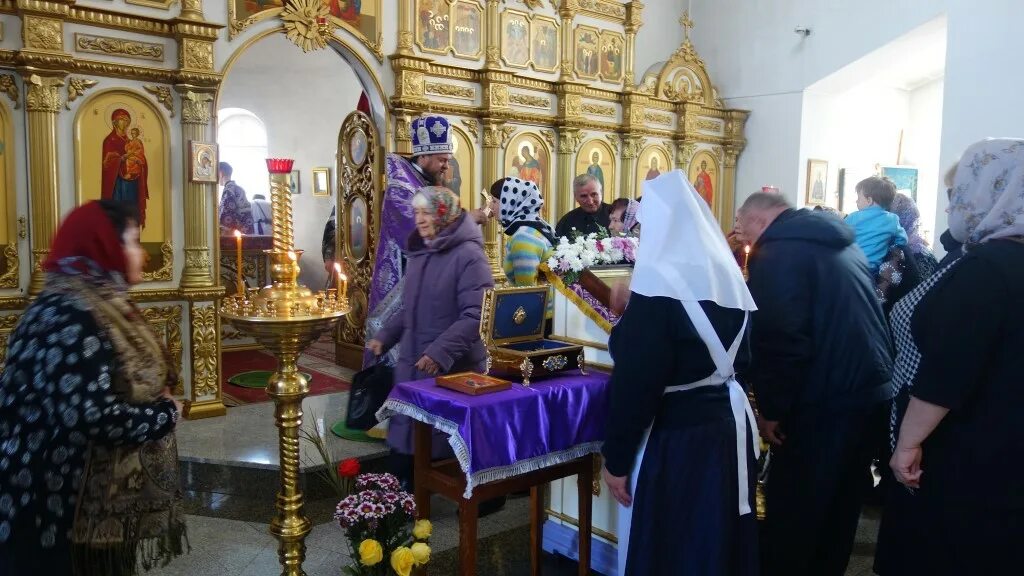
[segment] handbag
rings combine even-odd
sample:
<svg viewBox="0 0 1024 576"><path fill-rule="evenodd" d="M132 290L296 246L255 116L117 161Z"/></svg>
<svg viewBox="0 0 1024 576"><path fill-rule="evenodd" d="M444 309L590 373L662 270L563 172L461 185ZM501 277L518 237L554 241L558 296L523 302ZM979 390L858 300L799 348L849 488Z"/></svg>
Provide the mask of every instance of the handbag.
<svg viewBox="0 0 1024 576"><path fill-rule="evenodd" d="M387 398L394 384L394 376L392 367L382 362L378 362L373 365L358 372L354 375L348 400L346 420L346 427L355 430L368 430L377 425L376 414Z"/></svg>

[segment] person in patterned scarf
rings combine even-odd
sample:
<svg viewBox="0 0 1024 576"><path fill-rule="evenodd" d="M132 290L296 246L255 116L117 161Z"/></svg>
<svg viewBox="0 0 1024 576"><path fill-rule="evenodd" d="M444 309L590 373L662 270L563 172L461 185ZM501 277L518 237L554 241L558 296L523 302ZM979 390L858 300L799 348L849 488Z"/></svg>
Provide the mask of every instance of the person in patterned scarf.
<svg viewBox="0 0 1024 576"><path fill-rule="evenodd" d="M232 180L233 167L226 162L219 162L219 181L223 188L219 209L220 236L231 236L238 229L242 234L253 234L254 228L252 208L243 188Z"/></svg>
<svg viewBox="0 0 1024 576"><path fill-rule="evenodd" d="M92 201L72 211L57 232L45 268L47 272L45 289L28 307L9 339L7 356L0 382L0 574L21 574L121 576L136 574L139 563L147 569L181 554L186 543L174 429L181 407L172 395L178 379L165 346L127 295L130 286L141 281L143 257L134 208L111 200Z"/></svg>

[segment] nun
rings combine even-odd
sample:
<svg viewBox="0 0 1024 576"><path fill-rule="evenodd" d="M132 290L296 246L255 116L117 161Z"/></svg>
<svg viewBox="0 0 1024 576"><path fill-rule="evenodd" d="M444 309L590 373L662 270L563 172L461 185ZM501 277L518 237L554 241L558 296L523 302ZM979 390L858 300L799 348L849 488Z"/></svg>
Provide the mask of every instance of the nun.
<svg viewBox="0 0 1024 576"><path fill-rule="evenodd" d="M749 576L758 574L757 526L754 511L757 447L753 412L736 377L736 368L747 363L749 316L756 307L715 217L682 172L676 169L644 183L644 201L638 214L642 235L625 311L611 334L609 344L615 365L610 384L611 407L602 453L605 463L602 477L619 504L618 559L619 575Z"/></svg>

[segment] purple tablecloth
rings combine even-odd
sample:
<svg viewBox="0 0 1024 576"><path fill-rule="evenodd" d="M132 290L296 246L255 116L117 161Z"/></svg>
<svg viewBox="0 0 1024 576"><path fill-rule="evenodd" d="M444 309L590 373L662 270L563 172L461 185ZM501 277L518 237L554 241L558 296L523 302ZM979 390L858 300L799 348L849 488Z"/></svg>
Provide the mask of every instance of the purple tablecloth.
<svg viewBox="0 0 1024 576"><path fill-rule="evenodd" d="M432 426L449 435L449 441L467 479L464 497L469 499L475 486L566 462L600 450L607 417L609 375L601 373L573 374L537 381L529 387L514 383L509 390L476 396L468 395L437 386L433 379L397 384L377 414L378 421L400 413Z"/></svg>

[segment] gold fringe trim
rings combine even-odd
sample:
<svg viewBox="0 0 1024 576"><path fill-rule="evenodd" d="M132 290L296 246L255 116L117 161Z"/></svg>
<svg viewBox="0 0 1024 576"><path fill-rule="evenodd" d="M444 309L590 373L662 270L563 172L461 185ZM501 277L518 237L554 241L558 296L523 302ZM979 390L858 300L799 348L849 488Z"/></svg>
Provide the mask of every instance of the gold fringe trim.
<svg viewBox="0 0 1024 576"><path fill-rule="evenodd" d="M584 299L567 287L559 276L550 270L546 263L542 263L539 268L544 274L549 283L554 286L556 290L564 296L572 303L587 317L596 323L601 329L610 334L613 326L608 320L603 317L587 303Z"/></svg>

